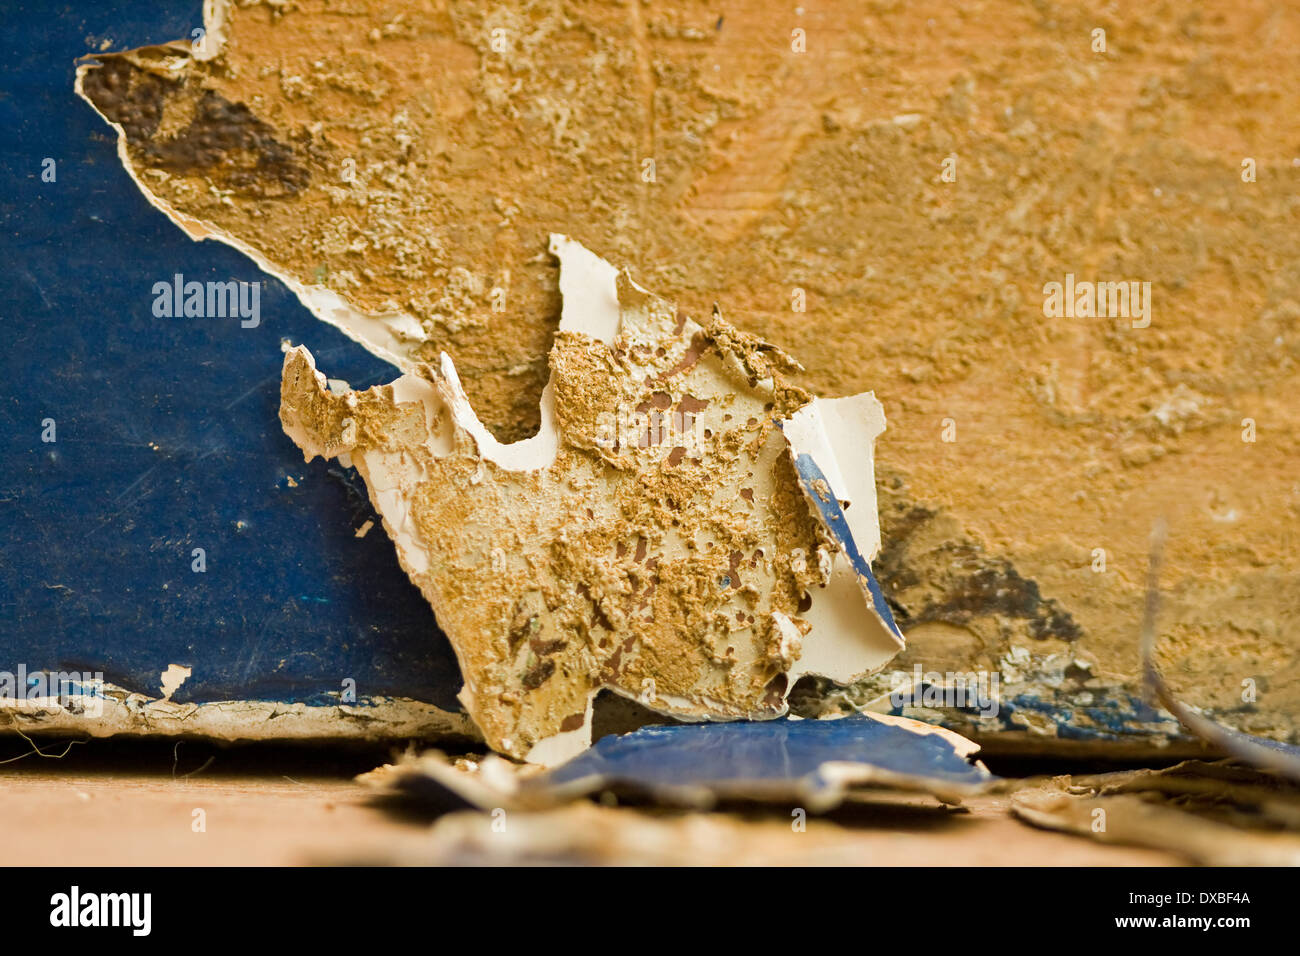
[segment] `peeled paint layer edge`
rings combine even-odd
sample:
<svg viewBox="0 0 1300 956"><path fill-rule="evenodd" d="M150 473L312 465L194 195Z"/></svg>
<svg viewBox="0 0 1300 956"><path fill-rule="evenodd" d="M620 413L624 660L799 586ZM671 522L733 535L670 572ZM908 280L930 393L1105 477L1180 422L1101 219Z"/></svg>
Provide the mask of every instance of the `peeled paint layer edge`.
<svg viewBox="0 0 1300 956"><path fill-rule="evenodd" d="M495 750L538 763L555 764L590 746L592 701L605 687L666 714L690 720L765 719L785 714L787 692L800 674L818 673L843 682L882 667L903 642L866 564L879 548L871 448L885 421L873 395L815 401L783 378L793 360L714 317L706 327L686 318L573 240L553 235L564 303L538 435L503 446L479 422L445 353L437 370L418 365L392 383L360 392L331 388L303 347L285 354L281 423L309 461L316 454L358 467L404 567L430 602L460 661L465 683L460 699Z"/></svg>

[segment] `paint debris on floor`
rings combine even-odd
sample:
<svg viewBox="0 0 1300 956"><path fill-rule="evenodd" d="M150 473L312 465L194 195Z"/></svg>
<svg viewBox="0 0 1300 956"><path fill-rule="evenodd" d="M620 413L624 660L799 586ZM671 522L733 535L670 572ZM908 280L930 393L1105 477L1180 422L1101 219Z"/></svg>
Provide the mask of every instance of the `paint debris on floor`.
<svg viewBox="0 0 1300 956"><path fill-rule="evenodd" d="M806 721L795 718L769 721L647 726L627 734L606 736L591 749L543 773L521 772L495 756L481 761L452 761L437 751L411 757L361 778L380 791L441 799L455 797L486 811L496 807L534 808L565 803L595 794L633 795L660 805L708 809L731 800L802 806L812 812L831 810L852 794L878 790L928 795L945 804L960 805L962 798L990 791L998 780L972 756L979 747L947 730L903 718L863 714L836 720Z"/></svg>

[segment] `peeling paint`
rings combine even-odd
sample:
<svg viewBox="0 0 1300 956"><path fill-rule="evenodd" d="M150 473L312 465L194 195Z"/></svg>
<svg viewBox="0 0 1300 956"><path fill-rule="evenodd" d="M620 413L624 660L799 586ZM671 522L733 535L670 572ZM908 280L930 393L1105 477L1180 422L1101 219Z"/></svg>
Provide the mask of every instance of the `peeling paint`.
<svg viewBox="0 0 1300 956"><path fill-rule="evenodd" d="M450 357L363 392L333 390L304 347L285 355L280 420L305 457L336 458L360 471L408 574L425 595L457 653L466 684L460 698L494 749L550 765L590 745L591 701L606 687L663 713L695 720L780 717L805 647L818 647L817 665L847 680L883 666L904 644L855 537L878 549L870 445L885 425L879 403L869 394L818 406L785 379L794 362L780 351L727 325L718 314L700 325L567 237L554 236L550 248L560 259L564 308L541 410L542 429L529 439L506 446L489 434L469 405ZM824 458L842 491L781 430ZM828 432L819 421L832 414L840 427ZM805 486L808 468L816 469L814 491ZM856 500L852 525L842 509ZM811 507L823 495L834 506Z"/></svg>
<svg viewBox="0 0 1300 956"><path fill-rule="evenodd" d="M162 694L162 700L169 701L175 692L192 674L192 668L181 665L171 663L160 676L160 687Z"/></svg>

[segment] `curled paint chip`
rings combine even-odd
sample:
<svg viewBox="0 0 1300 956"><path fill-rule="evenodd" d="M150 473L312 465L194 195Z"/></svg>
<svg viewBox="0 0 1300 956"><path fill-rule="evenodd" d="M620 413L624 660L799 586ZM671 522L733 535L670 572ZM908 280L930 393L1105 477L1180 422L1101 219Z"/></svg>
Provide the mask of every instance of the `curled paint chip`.
<svg viewBox="0 0 1300 956"><path fill-rule="evenodd" d="M1293 835L1270 832L1254 832L1187 811L1170 801L1152 801L1132 792L1104 797L1064 792L1047 786L1012 794L1012 810L1018 818L1036 827L1070 833L1106 843L1142 846L1174 853L1200 864L1215 866L1300 866L1300 840ZM1217 801L1225 802L1222 791Z"/></svg>
<svg viewBox="0 0 1300 956"><path fill-rule="evenodd" d="M840 429L824 427L820 407L784 376L798 366L778 349L731 327L716 314L704 325L684 316L573 240L554 235L564 307L541 407L541 430L528 440L502 445L480 423L445 353L438 369L417 363L393 383L358 392L332 389L305 347L285 353L280 420L305 457L336 458L360 471L407 573L427 598L458 657L465 682L460 699L494 750L551 765L590 746L593 698L606 688L663 713L694 720L767 719L784 715L789 688L809 657L826 676L848 680L882 667L903 644L866 564L879 542L869 447L884 425L879 403L869 394L828 406ZM852 523L842 509L857 500ZM820 494L834 506L811 506Z"/></svg>
<svg viewBox="0 0 1300 956"><path fill-rule="evenodd" d="M998 780L974 756L979 746L955 733L906 718L864 713L837 719L647 726L622 736L605 736L593 748L544 773L525 776L501 759L491 757L469 769L436 753L414 757L364 776L363 781L380 790L414 797L434 806L539 810L607 790L632 794L671 806L707 809L727 799L795 804L813 812L824 812L838 805L851 793L870 789L929 794L951 805L987 790Z"/></svg>
<svg viewBox="0 0 1300 956"><path fill-rule="evenodd" d="M851 788L875 787L927 793L953 804L987 789L997 779L979 762L971 759L978 745L950 731L905 718L864 713L837 719L703 725L649 726L625 735L604 737L592 749L537 779L534 784L562 791L585 793L614 786L641 790L673 803L702 806L727 798L795 801L817 813L837 805Z"/></svg>

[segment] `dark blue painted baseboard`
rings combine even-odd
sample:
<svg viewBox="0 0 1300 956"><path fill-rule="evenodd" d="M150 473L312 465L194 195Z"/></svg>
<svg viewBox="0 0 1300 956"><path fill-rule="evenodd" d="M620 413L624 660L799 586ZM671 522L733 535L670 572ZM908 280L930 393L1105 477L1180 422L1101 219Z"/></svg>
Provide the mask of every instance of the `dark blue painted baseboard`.
<svg viewBox="0 0 1300 956"><path fill-rule="evenodd" d="M113 51L182 38L202 22L199 1L109 0L66 5L0 0L0 379L0 531L0 670L53 668L102 671L107 681L154 696L161 671L173 663L194 668L176 701L247 699L324 702L351 677L359 697L406 696L453 709L460 680L455 660L426 603L405 577L355 473L317 461L307 466L277 423L281 339L307 344L332 374L361 387L390 379L394 370L310 315L281 284L266 278L258 328L241 328L238 319L158 319L152 313L152 285L178 273L199 281L264 279L250 261L223 244L193 242L146 202L117 160L115 134L73 93L74 61L110 38ZM195 547L206 553L206 573L191 571ZM42 182L43 159L55 159L56 181ZM41 441L45 419L54 419L56 442ZM377 524L363 539L353 533L369 519Z"/></svg>

